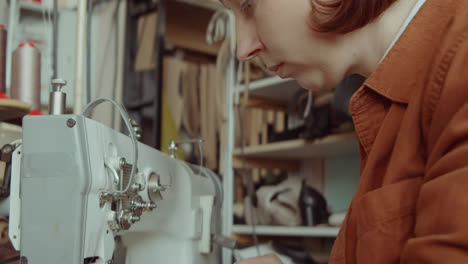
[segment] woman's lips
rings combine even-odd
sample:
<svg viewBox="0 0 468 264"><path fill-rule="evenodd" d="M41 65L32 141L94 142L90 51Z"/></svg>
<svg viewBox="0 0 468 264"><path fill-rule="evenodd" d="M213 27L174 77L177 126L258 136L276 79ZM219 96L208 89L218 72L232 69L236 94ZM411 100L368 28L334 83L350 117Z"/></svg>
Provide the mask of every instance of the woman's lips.
<svg viewBox="0 0 468 264"><path fill-rule="evenodd" d="M270 70L276 73L279 77L284 78L286 78L287 77L285 72L284 69L284 63L279 63L281 64L278 64L274 66L269 68L269 70Z"/></svg>

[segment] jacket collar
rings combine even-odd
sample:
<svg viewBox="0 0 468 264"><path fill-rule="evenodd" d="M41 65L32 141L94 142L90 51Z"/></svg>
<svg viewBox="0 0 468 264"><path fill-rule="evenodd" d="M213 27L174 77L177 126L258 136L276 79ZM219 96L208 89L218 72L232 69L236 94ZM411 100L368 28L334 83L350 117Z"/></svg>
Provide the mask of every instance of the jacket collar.
<svg viewBox="0 0 468 264"><path fill-rule="evenodd" d="M440 43L438 40L442 38L446 28L454 14L454 5L450 3L457 0L442 1L440 0L427 0L390 51L377 68L369 77L364 84L364 86L389 99L395 102L402 103L408 103L411 96L417 85L424 85L424 81L431 65L430 58L433 58Z"/></svg>

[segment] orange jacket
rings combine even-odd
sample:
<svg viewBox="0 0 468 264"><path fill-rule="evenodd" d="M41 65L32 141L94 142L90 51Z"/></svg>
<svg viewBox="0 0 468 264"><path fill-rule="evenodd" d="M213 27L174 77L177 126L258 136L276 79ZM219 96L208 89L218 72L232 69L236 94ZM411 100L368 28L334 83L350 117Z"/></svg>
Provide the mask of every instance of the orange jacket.
<svg viewBox="0 0 468 264"><path fill-rule="evenodd" d="M364 264L411 263L437 264L444 263L468 263L468 0L427 0L388 55L366 82L353 96L349 106L355 123L356 134L360 143L362 160L360 184L351 204L344 224L335 243L329 263Z"/></svg>

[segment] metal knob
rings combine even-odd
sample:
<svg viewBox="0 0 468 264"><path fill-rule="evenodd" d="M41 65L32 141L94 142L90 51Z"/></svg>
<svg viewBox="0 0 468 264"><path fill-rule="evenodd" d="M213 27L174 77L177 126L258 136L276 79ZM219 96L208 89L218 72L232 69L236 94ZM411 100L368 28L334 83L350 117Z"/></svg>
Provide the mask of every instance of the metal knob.
<svg viewBox="0 0 468 264"><path fill-rule="evenodd" d="M66 80L60 79L53 79L52 82L53 91L50 93L49 100L49 114L54 115L61 115L65 113L66 99L66 95L62 90L63 86L67 84Z"/></svg>
<svg viewBox="0 0 468 264"><path fill-rule="evenodd" d="M53 90L56 91L61 91L62 87L67 85L67 81L62 79L53 79L52 82Z"/></svg>

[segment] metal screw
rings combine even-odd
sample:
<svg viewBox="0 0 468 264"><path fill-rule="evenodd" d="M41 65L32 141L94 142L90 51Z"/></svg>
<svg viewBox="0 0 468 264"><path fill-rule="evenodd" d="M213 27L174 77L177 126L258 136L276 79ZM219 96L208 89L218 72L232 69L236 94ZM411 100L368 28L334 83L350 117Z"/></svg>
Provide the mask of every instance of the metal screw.
<svg viewBox="0 0 468 264"><path fill-rule="evenodd" d="M74 119L68 119L67 122L67 126L71 128L75 126L76 122Z"/></svg>
<svg viewBox="0 0 468 264"><path fill-rule="evenodd" d="M143 186L141 184L135 183L134 183L132 187L134 190L138 191L143 190Z"/></svg>
<svg viewBox="0 0 468 264"><path fill-rule="evenodd" d="M126 165L127 163L126 164L126 159L125 158L121 158L119 162L119 164L121 167Z"/></svg>
<svg viewBox="0 0 468 264"><path fill-rule="evenodd" d="M133 129L134 132L137 139L140 139L142 135L141 135L142 133L141 128L137 122L133 119L130 118L129 120Z"/></svg>
<svg viewBox="0 0 468 264"><path fill-rule="evenodd" d="M62 79L53 79L52 82L52 84L54 91L60 91L64 85L65 86L67 83L67 81Z"/></svg>
<svg viewBox="0 0 468 264"><path fill-rule="evenodd" d="M168 148L170 152L170 156L171 158L175 158L176 157L176 153L178 149L178 146L176 142L175 141L171 141Z"/></svg>

